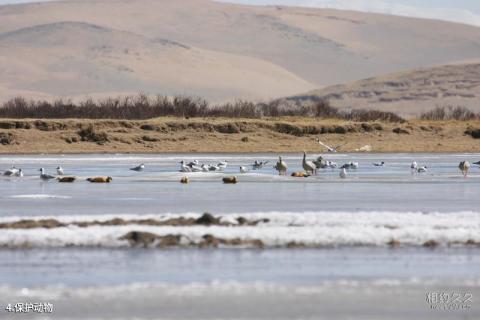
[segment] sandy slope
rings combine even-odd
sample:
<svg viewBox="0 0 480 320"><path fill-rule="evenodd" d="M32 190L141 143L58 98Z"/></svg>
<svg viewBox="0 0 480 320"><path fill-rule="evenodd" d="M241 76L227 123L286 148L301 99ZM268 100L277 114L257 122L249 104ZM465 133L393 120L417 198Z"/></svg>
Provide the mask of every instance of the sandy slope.
<svg viewBox="0 0 480 320"><path fill-rule="evenodd" d="M480 28L444 22L344 11L278 7L253 7L219 3L207 0L96 0L84 1L76 0L0 7L0 88L0 100L17 93L25 93L37 97L63 95L69 96L96 95L143 91L171 94L182 93L201 95L214 100L237 98L267 98L285 96L308 91L316 88L402 70L477 58L480 51Z"/></svg>
<svg viewBox="0 0 480 320"><path fill-rule="evenodd" d="M480 62L468 62L398 73L368 79L348 84L333 86L293 97L292 99L306 102L321 98L327 98L333 106L346 109L355 108L366 108L393 111L403 116L410 117L415 116L423 111L430 110L438 106L463 106L480 113Z"/></svg>

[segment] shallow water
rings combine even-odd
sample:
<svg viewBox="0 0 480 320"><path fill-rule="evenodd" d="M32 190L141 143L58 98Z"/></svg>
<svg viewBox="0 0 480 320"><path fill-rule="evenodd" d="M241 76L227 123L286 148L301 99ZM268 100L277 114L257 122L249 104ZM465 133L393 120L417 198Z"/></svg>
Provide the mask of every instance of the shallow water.
<svg viewBox="0 0 480 320"><path fill-rule="evenodd" d="M165 219L175 214L194 216L209 211L227 221L241 215L251 218L269 218L271 222L255 227L187 227L183 228L138 226L8 230L0 232L0 245L14 248L0 250L0 304L11 303L29 299L50 301L56 305L58 313L45 319L239 319L320 319L322 314L327 319L404 319L405 315L425 319L479 319L478 303L470 310L450 313L432 312L425 303L425 293L434 290L459 290L480 296L480 248L476 246L449 246L469 240L480 242L480 168L473 166L467 179L462 177L457 167L461 160L480 161L480 154L329 154L326 158L340 164L358 160L360 169L350 171L347 180L339 179L338 170L320 170L318 176L307 178L278 177L272 167L277 157L271 154L132 155L0 156L0 168L5 169L14 164L26 172L26 177L20 179L0 177L0 222L36 217L53 217L61 221L81 221L104 220L114 217L134 218L145 217ZM117 238L130 230L144 230L158 234L183 233L193 238L209 233L224 237L259 238L271 246L297 241L328 247L323 249L168 249L127 249ZM185 174L176 172L181 159L212 163L228 159L229 165L225 173L189 173L191 184L183 185L178 182ZM52 174L57 165L64 166L67 175L79 176L80 180L73 184L61 184L55 181L41 182L37 170L42 167ZM264 169L240 175L237 167L253 163L254 159L271 161ZM283 155L291 171L301 171L301 155ZM113 177L112 184L89 184L83 178L100 175ZM426 174L412 174L409 167L412 160L430 168ZM235 175L240 179L238 185L224 185L221 180L224 175ZM422 244L431 238L442 244L436 249L423 248ZM399 239L405 246L390 249L385 243L390 239ZM127 169L143 162L147 169L139 174ZM372 162L386 161L386 167L376 168ZM35 249L20 249L25 242Z"/></svg>

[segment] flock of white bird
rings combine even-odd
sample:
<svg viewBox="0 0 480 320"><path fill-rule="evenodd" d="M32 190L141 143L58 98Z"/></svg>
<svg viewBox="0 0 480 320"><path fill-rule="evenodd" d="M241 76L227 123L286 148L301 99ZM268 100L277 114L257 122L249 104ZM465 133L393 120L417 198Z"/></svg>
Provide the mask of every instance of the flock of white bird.
<svg viewBox="0 0 480 320"><path fill-rule="evenodd" d="M326 160L323 156L319 156L315 161L308 160L306 152L303 152L302 167L305 173L293 173L292 175L298 177L304 177L312 175L316 175L319 169L340 169L339 177L343 179L347 178L349 170L355 170L359 168L359 162L349 162L340 166L336 163L332 161ZM197 159L190 162L186 162L182 160L180 163L180 172L186 173L197 172L222 172L226 170L228 166L228 161L223 161L216 164L201 164ZM256 160L253 164L247 166L243 165L239 167L239 172L243 174L247 173L251 170L258 170L264 168L270 161L260 161ZM40 179L47 181L60 177L64 175L64 170L60 165L56 169L57 176L47 174L44 168L39 169L40 173ZM287 175L288 167L287 163L279 155L279 159L273 167L280 175ZM23 170L13 166L4 172L3 176L14 177L24 177ZM428 171L427 165L420 165L413 161L410 167L412 173L416 174L424 173ZM330 153L337 153L340 148L346 144L343 144L333 147L327 145L318 139L316 141ZM467 161L463 161L457 166L465 177L467 177L471 164ZM141 164L129 169L133 171L140 172L145 170L145 164ZM386 165L384 161L373 163L371 164L376 167L383 167ZM474 163L474 165L480 166L480 161Z"/></svg>

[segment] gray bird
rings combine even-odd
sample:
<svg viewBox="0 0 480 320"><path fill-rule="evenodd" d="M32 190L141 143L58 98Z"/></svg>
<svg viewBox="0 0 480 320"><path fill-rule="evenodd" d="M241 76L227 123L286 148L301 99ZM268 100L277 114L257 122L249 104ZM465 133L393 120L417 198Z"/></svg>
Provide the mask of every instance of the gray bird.
<svg viewBox="0 0 480 320"><path fill-rule="evenodd" d="M304 154L302 164L303 168L307 173L311 173L312 175L316 175L317 171L317 167L316 166L312 161L306 160L306 152L304 152Z"/></svg>
<svg viewBox="0 0 480 320"><path fill-rule="evenodd" d="M281 156L279 156L279 160L278 161L274 167L279 173L279 175L286 175L288 167L285 161L283 161Z"/></svg>

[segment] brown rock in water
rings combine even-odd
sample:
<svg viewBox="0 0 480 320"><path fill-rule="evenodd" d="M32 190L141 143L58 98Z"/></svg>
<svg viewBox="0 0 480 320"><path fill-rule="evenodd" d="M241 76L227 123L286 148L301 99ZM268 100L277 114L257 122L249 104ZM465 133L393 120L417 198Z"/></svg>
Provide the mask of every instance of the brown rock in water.
<svg viewBox="0 0 480 320"><path fill-rule="evenodd" d="M204 225L208 225L206 226L212 225L216 225L220 224L220 219L215 217L209 213L204 213L201 217L196 220L195 219L195 224Z"/></svg>
<svg viewBox="0 0 480 320"><path fill-rule="evenodd" d="M29 229L42 228L49 229L61 227L65 226L65 224L59 222L59 221L52 219L45 219L43 220L22 220L10 223L4 223L0 224L0 229Z"/></svg>
<svg viewBox="0 0 480 320"><path fill-rule="evenodd" d="M203 248L206 247L218 247L218 246L222 241L214 236L209 234L207 234L202 237L203 240L199 243L199 247Z"/></svg>
<svg viewBox="0 0 480 320"><path fill-rule="evenodd" d="M157 235L153 234L154 233L144 232L132 231L123 236L118 239L121 240L127 240L131 246L137 246L142 245L146 248L147 247L151 244L157 239Z"/></svg>
<svg viewBox="0 0 480 320"><path fill-rule="evenodd" d="M157 246L161 248L170 247L179 246L181 241L182 236L180 235L165 235L167 236L158 237L158 239L159 241Z"/></svg>
<svg viewBox="0 0 480 320"><path fill-rule="evenodd" d="M239 225L244 225L248 223L248 220L243 217L239 217L236 219Z"/></svg>
<svg viewBox="0 0 480 320"><path fill-rule="evenodd" d="M287 246L286 247L290 249L306 248L306 245L303 243L298 243L294 241L287 243Z"/></svg>
<svg viewBox="0 0 480 320"><path fill-rule="evenodd" d="M401 245L401 242L395 239L393 239L391 240L387 243L390 247L397 247Z"/></svg>
<svg viewBox="0 0 480 320"><path fill-rule="evenodd" d="M422 245L425 247L430 248L434 248L440 245L439 244L437 241L433 240L429 240L427 241Z"/></svg>

